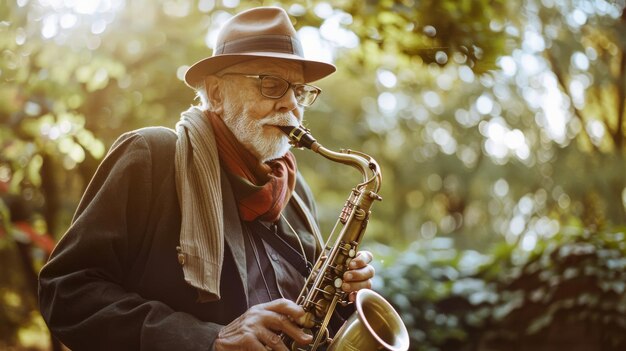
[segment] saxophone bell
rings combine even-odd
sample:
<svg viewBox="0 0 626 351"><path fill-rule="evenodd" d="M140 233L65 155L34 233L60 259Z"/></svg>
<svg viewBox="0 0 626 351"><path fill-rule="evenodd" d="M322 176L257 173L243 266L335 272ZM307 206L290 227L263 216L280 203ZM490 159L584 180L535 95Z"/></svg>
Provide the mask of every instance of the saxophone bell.
<svg viewBox="0 0 626 351"><path fill-rule="evenodd" d="M400 351L408 350L410 341L408 331L397 312L384 298L372 290L368 289L363 289L358 291L355 303L356 307L356 311L343 325L335 335L327 351L354 350L377 350Z"/></svg>

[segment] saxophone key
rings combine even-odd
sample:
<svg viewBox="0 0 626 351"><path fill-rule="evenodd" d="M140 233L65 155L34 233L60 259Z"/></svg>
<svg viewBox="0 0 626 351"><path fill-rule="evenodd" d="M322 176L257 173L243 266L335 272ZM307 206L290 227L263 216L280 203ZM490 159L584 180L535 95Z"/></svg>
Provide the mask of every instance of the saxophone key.
<svg viewBox="0 0 626 351"><path fill-rule="evenodd" d="M348 256L352 258L354 258L356 255L356 250L352 248L351 248L348 253Z"/></svg>
<svg viewBox="0 0 626 351"><path fill-rule="evenodd" d="M319 299L315 304L315 315L319 318L324 318L329 308L330 302L327 300L323 299Z"/></svg>
<svg viewBox="0 0 626 351"><path fill-rule="evenodd" d="M315 326L316 322L314 315L310 312L306 312L305 314L296 320L296 322L300 327L305 328L312 328Z"/></svg>
<svg viewBox="0 0 626 351"><path fill-rule="evenodd" d="M329 285L326 285L323 290L323 294L324 298L328 300L332 299L333 296L336 290L333 286Z"/></svg>

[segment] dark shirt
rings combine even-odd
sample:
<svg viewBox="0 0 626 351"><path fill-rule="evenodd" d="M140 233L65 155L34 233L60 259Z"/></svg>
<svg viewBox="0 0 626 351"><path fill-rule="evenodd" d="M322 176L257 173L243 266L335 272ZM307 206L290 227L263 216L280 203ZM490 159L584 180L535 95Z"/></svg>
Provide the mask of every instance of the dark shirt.
<svg viewBox="0 0 626 351"><path fill-rule="evenodd" d="M248 307L274 300L282 297L278 289L278 284L276 281L276 275L270 261L262 239L247 230L244 235L245 247L246 251L248 279L247 290L248 288Z"/></svg>
<svg viewBox="0 0 626 351"><path fill-rule="evenodd" d="M312 264L306 256L307 251L314 257L315 247L309 242L304 242L297 233L290 230L286 232L282 229L290 226L285 219L281 218L277 223L262 223L258 221L253 225L244 226L247 259L249 307L283 297L296 302L309 272L303 273L294 265L301 265ZM286 249L295 253L297 262L291 262L284 252ZM265 235L275 236L279 240L268 241L258 231L258 227L265 231ZM282 245L275 244L279 241Z"/></svg>

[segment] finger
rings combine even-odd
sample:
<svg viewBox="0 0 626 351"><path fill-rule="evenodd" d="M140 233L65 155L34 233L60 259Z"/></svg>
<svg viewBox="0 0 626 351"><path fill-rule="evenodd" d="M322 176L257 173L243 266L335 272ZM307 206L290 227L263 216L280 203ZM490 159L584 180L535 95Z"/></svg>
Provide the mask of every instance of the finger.
<svg viewBox="0 0 626 351"><path fill-rule="evenodd" d="M262 306L263 308L280 314L289 316L293 319L296 319L304 315L305 311L301 306L290 300L282 298L257 306Z"/></svg>
<svg viewBox="0 0 626 351"><path fill-rule="evenodd" d="M265 311L267 315L265 316L266 326L275 331L279 331L285 333L295 341L301 344L307 344L312 341L312 337L304 332L303 330L285 315L280 314L272 311Z"/></svg>
<svg viewBox="0 0 626 351"><path fill-rule="evenodd" d="M351 260L350 264L349 269L356 269L364 267L370 263L372 261L373 257L372 253L368 251L359 251L355 257L355 258Z"/></svg>
<svg viewBox="0 0 626 351"><path fill-rule="evenodd" d="M356 296L357 292L350 292L348 296L348 300L351 302L355 302L356 300Z"/></svg>
<svg viewBox="0 0 626 351"><path fill-rule="evenodd" d="M371 280L365 280L367 281L353 282L348 283L344 282L342 285L342 290L345 292L355 292L362 289L371 289L372 283L371 285Z"/></svg>
<svg viewBox="0 0 626 351"><path fill-rule="evenodd" d="M375 268L369 264L364 267L359 269L350 270L345 272L343 276L344 282L356 282L368 280L373 278L375 274Z"/></svg>
<svg viewBox="0 0 626 351"><path fill-rule="evenodd" d="M237 330L234 330L228 326L220 332L215 344L215 350L238 350L242 349L251 350L266 350L264 344L260 341L256 331L250 330L246 332L242 332L237 328L233 328Z"/></svg>
<svg viewBox="0 0 626 351"><path fill-rule="evenodd" d="M290 351L285 345L278 334L266 328L262 328L257 331L257 337L261 343L268 347L272 350L279 351Z"/></svg>

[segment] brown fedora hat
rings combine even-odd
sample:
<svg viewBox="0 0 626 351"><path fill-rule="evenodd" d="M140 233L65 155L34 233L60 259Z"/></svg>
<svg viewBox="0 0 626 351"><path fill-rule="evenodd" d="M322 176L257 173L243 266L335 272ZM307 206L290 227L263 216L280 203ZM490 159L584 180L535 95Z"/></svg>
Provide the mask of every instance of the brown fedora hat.
<svg viewBox="0 0 626 351"><path fill-rule="evenodd" d="M185 74L185 83L192 88L198 87L205 76L213 74L229 66L256 58L272 58L300 62L303 66L304 79L306 83L318 80L336 71L335 65L323 62L305 59L300 42L297 38L295 30L287 14L282 8L274 7L259 7L242 12L229 19L223 26L218 34L216 46L212 56L201 60L192 65Z"/></svg>

